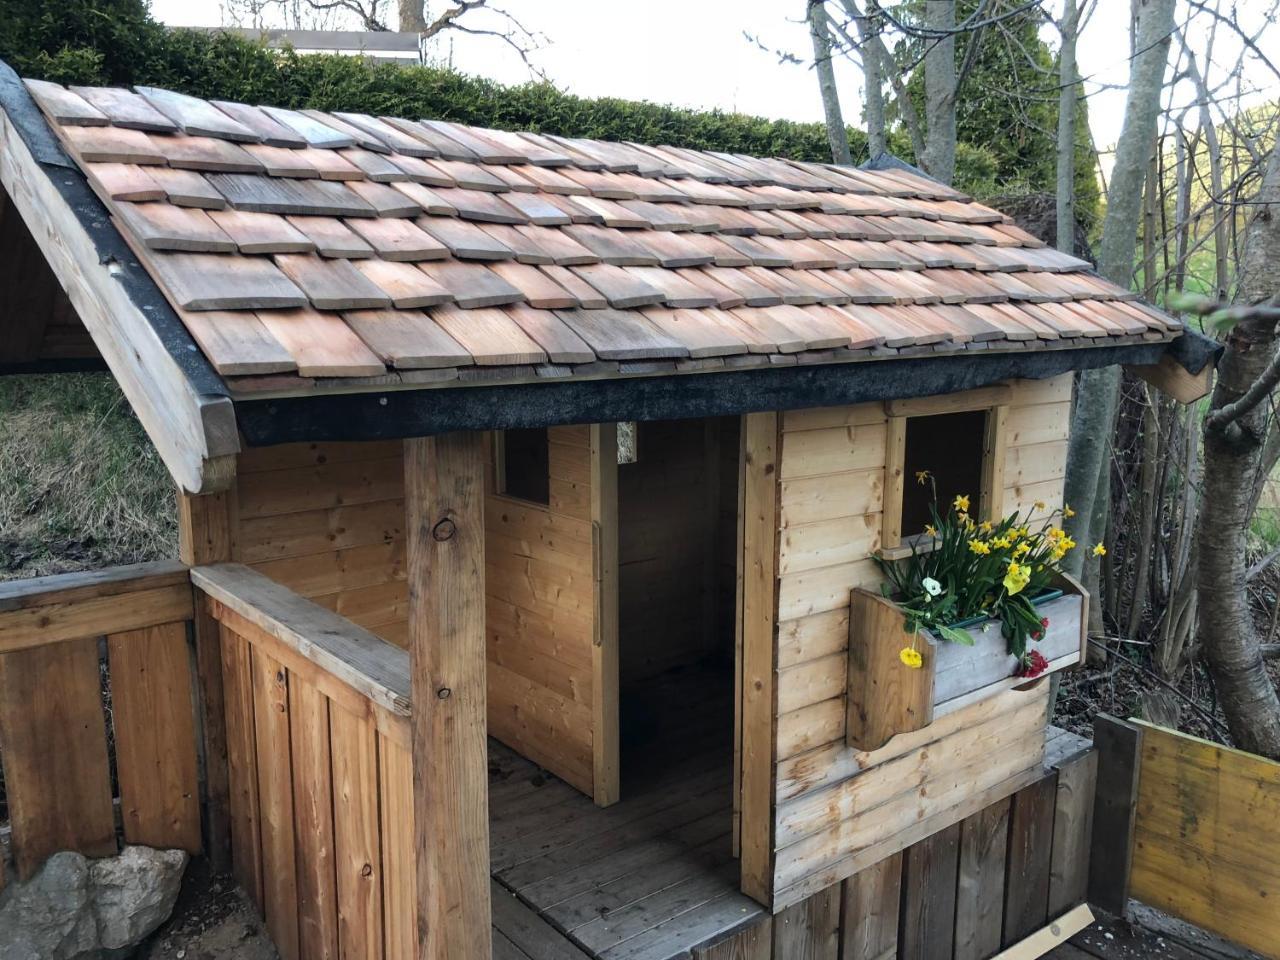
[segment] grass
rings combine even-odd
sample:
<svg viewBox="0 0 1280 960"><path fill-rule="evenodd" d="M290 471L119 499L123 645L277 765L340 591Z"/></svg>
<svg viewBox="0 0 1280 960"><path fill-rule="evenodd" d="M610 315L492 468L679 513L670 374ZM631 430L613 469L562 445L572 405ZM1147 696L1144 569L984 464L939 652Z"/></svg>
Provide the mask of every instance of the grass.
<svg viewBox="0 0 1280 960"><path fill-rule="evenodd" d="M0 378L0 580L26 577L176 556L176 519L173 482L114 381L105 373Z"/></svg>

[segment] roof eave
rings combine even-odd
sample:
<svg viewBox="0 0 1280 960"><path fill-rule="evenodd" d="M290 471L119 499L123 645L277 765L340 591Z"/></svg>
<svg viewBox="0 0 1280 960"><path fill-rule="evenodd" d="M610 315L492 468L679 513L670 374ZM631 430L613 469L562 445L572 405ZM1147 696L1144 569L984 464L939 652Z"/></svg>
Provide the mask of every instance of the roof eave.
<svg viewBox="0 0 1280 960"><path fill-rule="evenodd" d="M67 157L17 74L0 60L0 182L19 211L169 471L182 489L193 494L225 489L232 477L239 445L234 412L227 387L206 360L150 276L140 266L78 167Z"/></svg>

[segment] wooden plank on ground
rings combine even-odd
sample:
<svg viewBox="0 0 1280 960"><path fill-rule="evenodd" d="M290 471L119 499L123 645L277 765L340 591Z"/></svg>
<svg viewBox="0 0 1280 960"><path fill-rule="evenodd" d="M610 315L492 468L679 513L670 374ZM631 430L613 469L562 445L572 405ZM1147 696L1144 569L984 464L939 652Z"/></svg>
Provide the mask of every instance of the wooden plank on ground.
<svg viewBox="0 0 1280 960"><path fill-rule="evenodd" d="M1018 943L995 955L991 960L1035 960L1066 941L1093 921L1093 916L1088 904L1081 904L1030 935Z"/></svg>
<svg viewBox="0 0 1280 960"><path fill-rule="evenodd" d="M955 944L955 960L983 960L1001 948L1005 890L1006 858L1010 809L1010 801L1004 798L962 821L957 896Z"/></svg>
<svg viewBox="0 0 1280 960"><path fill-rule="evenodd" d="M1007 946L1016 943L1044 925L1048 918L1049 873L1057 783L1055 774L1051 774L1024 788L1013 796L1010 813L1003 944Z"/></svg>
<svg viewBox="0 0 1280 960"><path fill-rule="evenodd" d="M490 897L492 905L492 925L529 960L588 960L588 956L526 906L496 881L490 881Z"/></svg>
<svg viewBox="0 0 1280 960"><path fill-rule="evenodd" d="M263 902L267 929L283 960L301 960L298 938L298 902L292 773L290 763L290 725L287 672L282 665L257 647L250 650L250 670L253 695L262 852Z"/></svg>
<svg viewBox="0 0 1280 960"><path fill-rule="evenodd" d="M951 956L954 944L957 901L956 887L960 839L960 824L956 823L916 843L904 851L902 880L903 895L899 919L898 956L902 960L929 960Z"/></svg>
<svg viewBox="0 0 1280 960"><path fill-rule="evenodd" d="M862 960L891 960L897 956L899 916L903 867L903 853L896 853L844 880L841 928L841 957Z"/></svg>
<svg viewBox="0 0 1280 960"><path fill-rule="evenodd" d="M488 957L491 952L486 717L484 519L484 440L482 434L464 433L405 441L405 496L408 525L408 556L410 667L413 703L412 734L419 954L426 957Z"/></svg>
<svg viewBox="0 0 1280 960"><path fill-rule="evenodd" d="M1089 874L1089 862L1098 756L1096 751L1090 750L1059 765L1050 874L1049 915L1058 915L1086 900Z"/></svg>
<svg viewBox="0 0 1280 960"><path fill-rule="evenodd" d="M302 957L326 960L339 956L337 928L338 903L335 885L334 797L331 770L329 701L317 688L291 675L288 692L289 702L294 818L297 853L297 879L299 946Z"/></svg>
<svg viewBox="0 0 1280 960"><path fill-rule="evenodd" d="M841 887L837 884L817 893L777 914L773 922L773 948L775 957L799 960L836 960L839 954L839 933L841 906Z"/></svg>
<svg viewBox="0 0 1280 960"><path fill-rule="evenodd" d="M333 772L333 808L337 875L339 946L341 956L359 956L379 960L383 955L383 874L380 850L379 794L377 739L375 728L369 718L350 714L340 708L330 710L330 729Z"/></svg>
<svg viewBox="0 0 1280 960"><path fill-rule="evenodd" d="M0 753L3 759L11 828L11 847L18 879L28 879L49 855L62 850L74 850L91 857L114 855L117 850L101 688L97 640L87 639L0 655Z"/></svg>
<svg viewBox="0 0 1280 960"><path fill-rule="evenodd" d="M1094 721L1094 743L1098 753L1098 762L1090 854L1088 901L1118 916L1124 916L1128 905L1136 806L1140 768L1141 728L1101 713Z"/></svg>
<svg viewBox="0 0 1280 960"><path fill-rule="evenodd" d="M181 848L195 855L202 849L192 675L185 621L108 636L117 773L125 841L164 849Z"/></svg>
<svg viewBox="0 0 1280 960"><path fill-rule="evenodd" d="M254 705L249 643L225 627L220 627L220 651L225 712L228 789L229 834L232 874L261 912L264 908L262 884L262 856L257 771Z"/></svg>

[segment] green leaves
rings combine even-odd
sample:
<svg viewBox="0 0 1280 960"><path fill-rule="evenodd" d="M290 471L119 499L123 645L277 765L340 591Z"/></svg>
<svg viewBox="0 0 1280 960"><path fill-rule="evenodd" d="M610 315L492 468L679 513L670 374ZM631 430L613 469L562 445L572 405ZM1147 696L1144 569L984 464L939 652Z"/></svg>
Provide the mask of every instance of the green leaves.
<svg viewBox="0 0 1280 960"><path fill-rule="evenodd" d="M974 638L965 630L960 628L939 624L935 628L942 638L949 642L967 646L973 646L975 642Z"/></svg>

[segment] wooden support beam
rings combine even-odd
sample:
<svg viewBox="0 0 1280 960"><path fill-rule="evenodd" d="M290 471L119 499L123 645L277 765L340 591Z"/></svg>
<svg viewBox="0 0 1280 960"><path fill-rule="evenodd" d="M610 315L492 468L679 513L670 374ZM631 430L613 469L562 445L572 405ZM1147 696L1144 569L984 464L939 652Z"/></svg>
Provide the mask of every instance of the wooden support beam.
<svg viewBox="0 0 1280 960"><path fill-rule="evenodd" d="M1088 895L1090 902L1118 916L1126 915L1129 896L1138 787L1141 762L1142 729L1101 713L1094 721L1094 743L1098 753L1089 871Z"/></svg>
<svg viewBox="0 0 1280 960"><path fill-rule="evenodd" d="M483 436L473 432L407 440L405 446L405 492L408 538L409 635L411 656L413 789L418 901L418 955L425 960L491 956L486 717Z"/></svg>
<svg viewBox="0 0 1280 960"><path fill-rule="evenodd" d="M197 677L196 686L196 710L199 732L205 850L214 869L224 873L231 867L230 796L220 634L220 627L203 603L195 603L193 614L193 631ZM227 562L232 559L232 494L224 493L195 496L184 493L179 487L177 500L179 525L179 555L182 562L190 566Z"/></svg>
<svg viewBox="0 0 1280 960"><path fill-rule="evenodd" d="M1157 364L1145 365L1127 365L1125 369L1182 404L1190 404L1209 394L1213 387L1214 365L1208 362L1198 374L1192 374L1172 357L1165 353Z"/></svg>
<svg viewBox="0 0 1280 960"><path fill-rule="evenodd" d="M620 800L619 683L619 620L617 427L613 422L591 426L591 516L593 533L595 634L592 652L593 682L593 792L596 805L607 806Z"/></svg>

